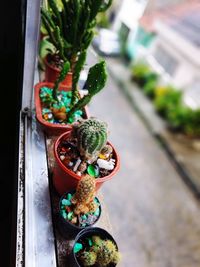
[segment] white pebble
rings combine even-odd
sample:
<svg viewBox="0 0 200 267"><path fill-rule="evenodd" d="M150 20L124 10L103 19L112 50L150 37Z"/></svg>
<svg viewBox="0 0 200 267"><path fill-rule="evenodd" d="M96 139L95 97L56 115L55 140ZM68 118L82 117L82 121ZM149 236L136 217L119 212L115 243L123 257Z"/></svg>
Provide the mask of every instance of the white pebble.
<svg viewBox="0 0 200 267"><path fill-rule="evenodd" d="M65 156L63 155L60 156L61 161L63 161L65 158Z"/></svg>
<svg viewBox="0 0 200 267"><path fill-rule="evenodd" d="M81 161L80 157L76 162L74 166L73 171L76 172L81 162Z"/></svg>
<svg viewBox="0 0 200 267"><path fill-rule="evenodd" d="M113 170L115 166L115 161L116 160L112 159L109 161L104 160L102 159L98 159L97 162L98 166L101 168L108 170Z"/></svg>

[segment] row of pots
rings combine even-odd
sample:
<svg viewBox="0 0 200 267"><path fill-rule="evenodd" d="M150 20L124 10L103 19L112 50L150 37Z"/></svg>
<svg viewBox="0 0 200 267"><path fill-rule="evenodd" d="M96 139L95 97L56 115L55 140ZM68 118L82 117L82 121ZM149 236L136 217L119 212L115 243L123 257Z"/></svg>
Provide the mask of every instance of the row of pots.
<svg viewBox="0 0 200 267"><path fill-rule="evenodd" d="M40 91L42 87L53 88L54 84L48 82L38 83L35 87L35 96L36 114L36 118L42 128L46 134L50 137L54 135L59 135L54 145L54 149L55 165L53 172L53 184L56 190L61 197L60 200L58 221L57 225L60 232L63 236L67 238L70 234L75 237L74 246L70 255L71 266L82 266L77 256L76 248L76 244L80 244L79 241L92 236L92 235L99 236L104 240L108 239L112 241L118 250L117 244L111 235L103 229L95 227L90 228L100 219L101 213L101 205L97 197L96 199L99 204L99 214L94 222L87 226L77 226L72 223L68 220L64 219L62 215L62 201L68 193L72 194L76 188L80 180L80 175L78 175L65 165L63 163L58 153L58 148L62 141L70 138L72 133L72 126L69 124L65 125L59 124L54 124L44 120L42 114L42 106L40 96ZM111 143L107 142L108 145L112 147L113 151L113 156L115 160L115 168L107 175L101 178L96 178L96 191L98 191L103 184L105 182L111 179L115 175L119 168L120 163L119 160L119 156L117 152ZM70 91L70 84L67 86L60 86L59 90ZM87 107L84 110L85 119L89 118ZM107 266L117 266L113 263Z"/></svg>

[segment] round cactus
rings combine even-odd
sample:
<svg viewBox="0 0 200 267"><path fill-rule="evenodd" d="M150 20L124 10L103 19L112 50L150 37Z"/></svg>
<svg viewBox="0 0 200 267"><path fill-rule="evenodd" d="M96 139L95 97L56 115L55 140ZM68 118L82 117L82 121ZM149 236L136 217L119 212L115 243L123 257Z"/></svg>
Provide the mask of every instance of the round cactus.
<svg viewBox="0 0 200 267"><path fill-rule="evenodd" d="M82 253L81 258L80 258L83 265L83 266L87 267L88 266L93 266L96 262L97 256L95 252L91 251L86 251Z"/></svg>
<svg viewBox="0 0 200 267"><path fill-rule="evenodd" d="M86 159L88 159L95 160L96 158L99 154L101 150L105 145L107 141L108 130L107 129L107 125L106 123L94 118L90 118L81 122L80 124L75 126L75 131L74 131L76 138L77 136L78 144L78 148L81 155L82 156Z"/></svg>
<svg viewBox="0 0 200 267"><path fill-rule="evenodd" d="M98 254L98 258L97 260L100 266L106 266L110 263L112 262L113 263L117 261L119 257L118 256L117 248L116 247L114 243L110 240L106 240L104 241L103 241Z"/></svg>

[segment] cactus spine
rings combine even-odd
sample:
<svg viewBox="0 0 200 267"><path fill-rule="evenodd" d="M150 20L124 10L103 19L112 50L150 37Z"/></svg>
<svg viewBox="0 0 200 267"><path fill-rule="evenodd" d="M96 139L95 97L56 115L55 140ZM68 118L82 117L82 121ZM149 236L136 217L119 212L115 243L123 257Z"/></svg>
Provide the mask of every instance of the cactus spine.
<svg viewBox="0 0 200 267"><path fill-rule="evenodd" d="M96 211L97 206L94 202L95 194L95 179L92 177L88 175L84 175L79 182L77 187L76 192L72 199L72 203L75 205L74 212L77 216L78 215L81 213L86 214L84 213ZM95 204L91 206L91 203Z"/></svg>
<svg viewBox="0 0 200 267"><path fill-rule="evenodd" d="M81 122L79 125L75 126L74 130L74 134L76 137L78 141L78 148L81 155L82 156L86 159L95 160L103 147L104 147L107 141L108 130L107 129L107 125L106 123L94 118L90 118Z"/></svg>

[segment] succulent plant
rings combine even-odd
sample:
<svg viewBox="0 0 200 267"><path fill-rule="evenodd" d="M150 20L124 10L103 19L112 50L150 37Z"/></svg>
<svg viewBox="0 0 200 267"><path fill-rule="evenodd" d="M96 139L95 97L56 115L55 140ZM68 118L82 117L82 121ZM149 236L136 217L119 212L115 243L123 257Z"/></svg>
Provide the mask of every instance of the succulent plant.
<svg viewBox="0 0 200 267"><path fill-rule="evenodd" d="M92 177L88 175L84 175L80 180L77 187L76 192L73 197L72 199L72 203L75 205L74 212L77 216L78 215L81 213L85 214L85 213L95 211L97 207L98 206L94 204L94 206L89 206L91 205L89 204L94 202L95 194L95 179ZM90 208L94 209L91 211Z"/></svg>
<svg viewBox="0 0 200 267"><path fill-rule="evenodd" d="M80 259L84 267L85 266L92 266L96 263L97 255L95 252L91 251L84 251L82 254Z"/></svg>
<svg viewBox="0 0 200 267"><path fill-rule="evenodd" d="M59 84L64 80L66 75L68 72L70 68L70 63L67 61L66 61L63 66L62 70L58 78L55 83L53 90L53 97L55 101L58 101L57 93L58 91Z"/></svg>
<svg viewBox="0 0 200 267"><path fill-rule="evenodd" d="M117 264L120 260L121 256L115 244L110 240L104 240L102 239L98 236L94 236L90 239L92 239L92 243L93 243L89 250L85 251L83 251L80 257L83 266L88 266L97 265L103 267L109 266L110 263Z"/></svg>
<svg viewBox="0 0 200 267"><path fill-rule="evenodd" d="M86 159L95 160L99 154L101 150L105 145L107 141L108 130L107 129L107 124L95 118L89 118L91 119L84 120L79 124L75 126L74 130L74 134L76 137L78 141L78 148L81 155L82 156Z"/></svg>
<svg viewBox="0 0 200 267"><path fill-rule="evenodd" d="M78 74L76 74L78 77L75 81L75 76L74 74L73 81L74 81L73 88L72 102L71 109L68 114L69 119L74 113L74 112L81 109L89 103L94 95L101 91L104 87L106 83L107 77L106 66L105 61L101 61L101 62L96 64L89 69L89 71L86 83L86 89L88 89L88 94L86 95L82 98L77 101L79 102L76 101L78 97L77 88L76 88L78 80L80 68L78 70L78 64L76 67Z"/></svg>
<svg viewBox="0 0 200 267"><path fill-rule="evenodd" d="M111 240L107 240L103 241L100 247L100 251L98 252L97 259L99 265L102 266L106 266L112 262L113 263L117 263L119 258L119 254L115 245Z"/></svg>
<svg viewBox="0 0 200 267"><path fill-rule="evenodd" d="M71 70L73 75L73 90L74 92L72 100L72 105L74 105L78 99L77 83L82 69L84 65L86 59L86 55L87 49L91 42L93 38L94 34L94 29L97 23L96 18L98 13L106 11L110 6L112 4L112 0L97 0L93 1L89 0L61 0L61 8L58 7L56 0L48 0L46 7L41 7L41 13L42 23L48 33L51 42L55 47L60 57L64 62L68 60L70 63Z"/></svg>

